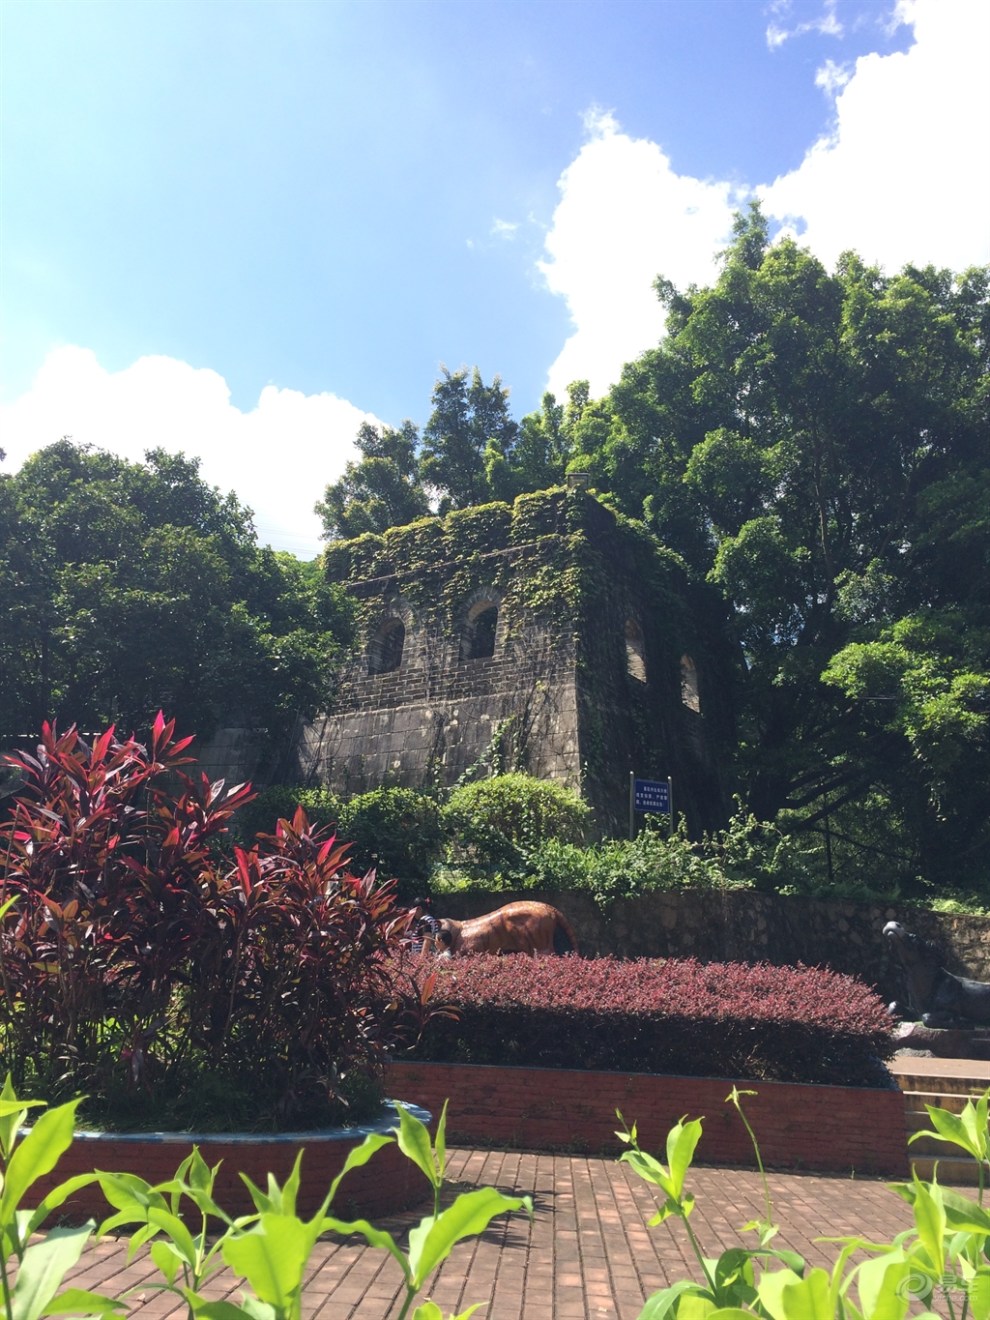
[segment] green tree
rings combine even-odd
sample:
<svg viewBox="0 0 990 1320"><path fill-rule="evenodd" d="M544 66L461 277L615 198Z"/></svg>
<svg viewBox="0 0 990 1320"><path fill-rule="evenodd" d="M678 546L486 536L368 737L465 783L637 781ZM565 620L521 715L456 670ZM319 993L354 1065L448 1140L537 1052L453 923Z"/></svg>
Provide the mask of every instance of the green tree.
<svg viewBox="0 0 990 1320"><path fill-rule="evenodd" d="M289 715L313 713L332 698L333 660L348 629L349 609L340 590L327 584L315 569L257 546L249 511L201 480L197 461L152 450L141 465L63 439L30 458L17 474L0 481L0 550L4 564L2 598L9 611L0 650L0 728L7 734L37 731L45 718L92 728L114 721L127 730L144 727L159 707L174 713L185 729L206 736L222 723L246 724L279 735Z"/></svg>
<svg viewBox="0 0 990 1320"><path fill-rule="evenodd" d="M764 217L753 208L740 218L715 284L680 293L661 279L656 287L668 310L668 338L625 370L607 399L585 405L574 436L599 488L624 512L645 519L689 564L693 573L720 588L739 647L737 781L749 806L761 819L786 818L808 830L824 830L839 812L883 795L901 825L900 852L905 869L940 874L949 838L980 831L966 788L982 743L981 705L990 656L984 640L988 579L988 286L987 271L951 272L910 267L890 277L847 253L832 274L792 240L770 244ZM869 651L845 650L874 644L902 651L895 729L877 701L857 697ZM913 637L926 636L934 649L921 673ZM904 755L891 760L894 734ZM958 772L943 775L946 756Z"/></svg>
<svg viewBox="0 0 990 1320"><path fill-rule="evenodd" d="M466 368L452 373L445 366L432 394L433 411L424 430L420 474L423 481L436 495L440 513L484 503L493 497L488 472L497 472L503 460L511 460L520 429L508 412L508 392L497 375L490 385L485 385L476 367L469 378Z"/></svg>
<svg viewBox="0 0 990 1320"><path fill-rule="evenodd" d="M429 503L418 472L420 442L417 427L407 419L397 431L387 427L378 428L367 422L360 427L354 443L362 455L360 460L348 464L341 478L327 486L324 497L314 508L323 521L325 539L331 540L351 538L366 532L382 532L393 526L403 525L429 513Z"/></svg>
<svg viewBox="0 0 990 1320"><path fill-rule="evenodd" d="M558 403L554 395L547 391L542 398L540 410L523 417L514 446L507 453L492 445L486 452L486 477L494 498L510 502L520 494L545 489L562 483L571 449L569 417L566 407Z"/></svg>

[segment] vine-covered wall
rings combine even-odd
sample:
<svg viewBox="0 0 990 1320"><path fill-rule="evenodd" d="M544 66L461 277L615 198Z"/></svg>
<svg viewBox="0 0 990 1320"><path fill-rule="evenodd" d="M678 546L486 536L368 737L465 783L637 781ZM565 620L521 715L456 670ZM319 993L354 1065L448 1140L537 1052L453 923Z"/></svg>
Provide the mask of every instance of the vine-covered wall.
<svg viewBox="0 0 990 1320"><path fill-rule="evenodd" d="M628 814L628 773L674 779L676 805L698 829L719 822L723 808L716 751L726 726L725 665L704 593L689 584L680 560L638 525L622 519L585 492L556 489L450 514L329 546L324 567L331 580L344 582L357 603L359 644L341 679L334 711L305 728L297 743L298 774L350 793L389 783L421 788L502 769L521 769L580 787L605 830L622 830ZM689 656L696 671L700 712L682 700L682 661Z"/></svg>

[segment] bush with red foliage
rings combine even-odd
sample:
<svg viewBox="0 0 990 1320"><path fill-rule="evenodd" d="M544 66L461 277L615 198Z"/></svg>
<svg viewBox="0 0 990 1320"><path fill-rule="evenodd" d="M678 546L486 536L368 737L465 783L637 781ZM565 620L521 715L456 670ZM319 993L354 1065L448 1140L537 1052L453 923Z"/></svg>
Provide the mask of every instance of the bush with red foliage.
<svg viewBox="0 0 990 1320"><path fill-rule="evenodd" d="M436 1016L428 1023L416 1051L417 1058L437 1060L852 1085L887 1086L891 1082L882 1061L893 1053L892 1022L880 998L865 985L847 976L818 968L738 964L703 964L695 960L635 960L475 956L440 964L435 996L456 1010L457 1017Z"/></svg>
<svg viewBox="0 0 990 1320"><path fill-rule="evenodd" d="M26 779L9 820L0 827L0 1048L17 1084L53 1100L85 1090L94 1118L199 1128L328 1123L344 1116L350 1098L374 1099L384 1057L399 1042L404 1014L416 1018L419 1005L402 990L390 957L405 929L406 915L395 907L393 886L347 873L346 846L309 827L304 811L229 857L221 847L232 813L254 795L249 785L233 787L185 772L191 738L175 739L174 724L158 714L148 744L117 739L112 727L88 745L74 728L61 735L46 724L37 755L8 756Z"/></svg>

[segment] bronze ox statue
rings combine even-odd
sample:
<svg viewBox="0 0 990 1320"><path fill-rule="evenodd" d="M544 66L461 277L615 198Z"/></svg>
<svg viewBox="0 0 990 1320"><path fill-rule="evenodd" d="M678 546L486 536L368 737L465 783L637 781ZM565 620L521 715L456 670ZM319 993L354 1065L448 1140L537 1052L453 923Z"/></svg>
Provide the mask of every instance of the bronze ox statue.
<svg viewBox="0 0 990 1320"><path fill-rule="evenodd" d="M925 1027L950 1028L990 1025L990 985L954 975L943 968L937 948L933 943L911 932L898 922L890 921L883 928L883 935L892 942L905 972L907 985L907 1005L891 1004L891 1011L897 1016L912 1020L919 1020Z"/></svg>
<svg viewBox="0 0 990 1320"><path fill-rule="evenodd" d="M518 901L506 905L485 915L460 921L442 917L439 921L439 928L433 938L434 946L442 956L449 957L461 953L524 953L532 955L578 953L577 939L570 924L560 911L548 904L534 901Z"/></svg>

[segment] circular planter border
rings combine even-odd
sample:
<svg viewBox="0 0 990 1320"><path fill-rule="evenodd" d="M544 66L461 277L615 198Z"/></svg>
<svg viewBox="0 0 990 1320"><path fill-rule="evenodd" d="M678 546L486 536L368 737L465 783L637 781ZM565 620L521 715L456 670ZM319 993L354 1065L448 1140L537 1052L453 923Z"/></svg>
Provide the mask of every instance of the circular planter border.
<svg viewBox="0 0 990 1320"><path fill-rule="evenodd" d="M31 1192L37 1201L66 1179L98 1170L135 1173L153 1184L168 1180L195 1145L209 1166L221 1163L214 1190L215 1201L231 1216L251 1213L254 1207L240 1173L264 1189L270 1173L282 1184L291 1171L299 1150L304 1150L297 1210L304 1217L315 1213L351 1150L360 1145L368 1134L391 1134L397 1123L397 1106L400 1102L424 1123L430 1124L431 1112L414 1104L389 1100L380 1121L349 1127L282 1133L105 1132L79 1131L54 1172L36 1183ZM429 1189L421 1171L392 1143L379 1150L366 1165L350 1171L342 1182L331 1208L336 1217L351 1218L387 1215L414 1206L425 1198ZM78 1190L57 1213L64 1219L103 1219L112 1212L97 1183Z"/></svg>

